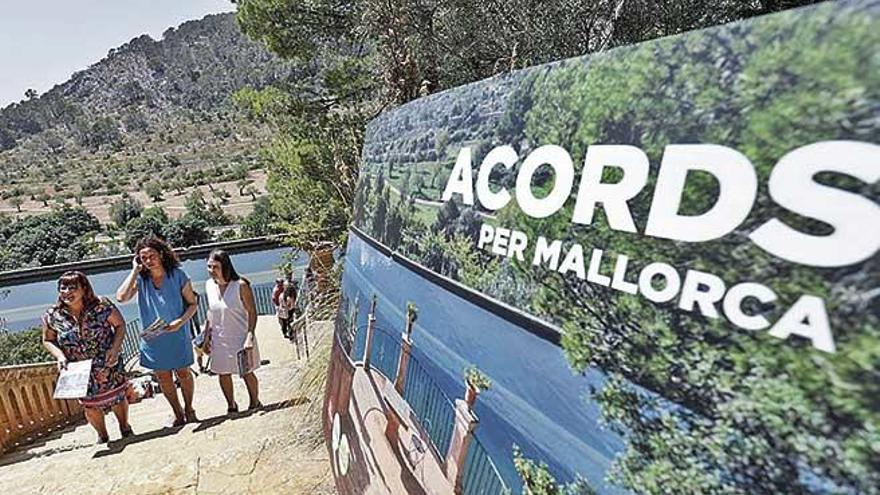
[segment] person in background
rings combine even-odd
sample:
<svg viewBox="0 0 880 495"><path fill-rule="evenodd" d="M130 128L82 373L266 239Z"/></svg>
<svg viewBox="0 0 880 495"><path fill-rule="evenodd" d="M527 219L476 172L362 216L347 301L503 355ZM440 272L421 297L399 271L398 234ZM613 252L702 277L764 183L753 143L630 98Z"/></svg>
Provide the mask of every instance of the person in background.
<svg viewBox="0 0 880 495"><path fill-rule="evenodd" d="M272 295L272 300L276 310L276 314L283 336L287 339L289 332L290 314L286 306L283 302L282 296L285 289L285 282L283 278L279 278L275 280L275 284Z"/></svg>
<svg viewBox="0 0 880 495"><path fill-rule="evenodd" d="M142 366L154 370L162 391L174 414L173 427L182 426L188 422L198 422L192 403L194 392L194 380L192 372L189 368L194 362L189 326L190 319L197 313L197 299L188 276L181 268L178 257L166 242L153 236L139 241L136 246L131 272L117 289L116 297L119 302L125 302L137 295L141 323L145 328L160 320L165 322L163 333L155 337L141 340L140 362ZM174 380L175 374L180 384L184 405L181 406Z"/></svg>
<svg viewBox="0 0 880 495"><path fill-rule="evenodd" d="M239 276L234 267L228 254L224 250L216 249L208 255L207 270L211 278L205 283L205 291L208 299L207 336L211 357L211 371L218 375L221 389L227 403L227 412L231 413L238 412L238 406L235 401L231 374L239 372L238 354L242 350L253 353L252 360L253 366L244 373L243 377L249 396L248 411L260 408L258 380L254 372L260 365L259 351L255 336L257 317L256 307L252 290L249 281Z"/></svg>
<svg viewBox="0 0 880 495"><path fill-rule="evenodd" d="M292 338L293 328L292 330L293 322L298 315L296 311L297 307L297 293L298 285L295 280L285 286L282 298L288 312L289 324L287 337Z"/></svg>
<svg viewBox="0 0 880 495"><path fill-rule="evenodd" d="M127 382L120 353L125 334L125 322L115 305L107 299L97 297L88 279L81 271L67 271L58 280L58 301L43 315L42 343L47 350L56 360L60 370L66 368L68 362L92 360L87 396L80 400L87 420L97 433L99 444L107 443L109 439L104 417L107 410L112 410L118 422L120 434L123 438L134 435L128 420Z"/></svg>

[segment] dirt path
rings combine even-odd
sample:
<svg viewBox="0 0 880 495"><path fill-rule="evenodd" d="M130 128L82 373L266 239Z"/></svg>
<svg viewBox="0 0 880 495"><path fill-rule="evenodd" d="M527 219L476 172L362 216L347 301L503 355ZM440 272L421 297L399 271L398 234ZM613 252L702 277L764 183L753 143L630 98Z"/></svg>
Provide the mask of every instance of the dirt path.
<svg viewBox="0 0 880 495"><path fill-rule="evenodd" d="M319 427L313 411L320 411L321 397L297 397L297 383L304 369L305 359L298 360L291 344L282 338L274 317L260 317L257 332L262 358L271 361L257 370L264 409L253 414L228 415L216 377L204 375L197 377L195 407L202 422L175 429L165 427L170 418L170 410L163 398L148 399L131 407L131 423L137 435L126 441L120 441L115 419L107 419L112 442L108 445L95 446L95 433L86 423L61 432L37 444L0 457L0 491L3 495L76 493L91 494L228 494L263 493L319 494L335 492L327 451L316 432ZM312 357L319 346L329 346L329 324L311 329ZM247 396L242 382L235 378L235 393L239 405L246 408Z"/></svg>

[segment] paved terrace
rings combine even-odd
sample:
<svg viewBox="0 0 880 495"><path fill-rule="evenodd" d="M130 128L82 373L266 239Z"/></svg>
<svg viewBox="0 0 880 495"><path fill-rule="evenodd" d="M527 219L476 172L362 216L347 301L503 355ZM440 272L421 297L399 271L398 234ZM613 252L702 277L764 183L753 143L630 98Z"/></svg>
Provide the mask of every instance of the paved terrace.
<svg viewBox="0 0 880 495"><path fill-rule="evenodd" d="M95 493L158 494L335 493L331 468L320 430L320 413L323 389L311 397L298 395L299 383L305 375L305 358L299 359L292 344L283 339L273 316L261 316L258 321L257 334L262 358L270 361L257 371L264 409L252 414L228 415L216 376L197 376L194 405L202 422L173 429L165 426L170 420L170 410L161 396L132 405L130 422L137 435L124 441L119 439L117 424L111 413L107 417L111 443L97 447L93 430L82 421L60 429L32 444L20 447L0 457L0 491L3 495L24 494ZM328 348L331 338L330 324L317 324L308 329L313 357ZM243 410L248 404L243 382L235 378L236 399Z"/></svg>

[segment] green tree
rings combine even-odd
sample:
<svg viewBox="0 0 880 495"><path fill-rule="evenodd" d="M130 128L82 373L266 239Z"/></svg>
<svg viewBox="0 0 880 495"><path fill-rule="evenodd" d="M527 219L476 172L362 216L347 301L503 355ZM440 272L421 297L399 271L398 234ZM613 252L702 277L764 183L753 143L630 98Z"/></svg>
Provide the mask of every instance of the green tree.
<svg viewBox="0 0 880 495"><path fill-rule="evenodd" d="M13 206L15 207L17 212L21 212L21 207L23 203L23 199L19 196L14 196L9 199L9 203Z"/></svg>
<svg viewBox="0 0 880 495"><path fill-rule="evenodd" d="M147 218L153 218L163 225L168 224L170 220L167 214L163 208L159 206L151 206L146 208L142 212L140 216Z"/></svg>
<svg viewBox="0 0 880 495"><path fill-rule="evenodd" d="M513 462L523 484L523 493L531 495L596 495L595 491L584 479L579 479L567 485L558 485L545 462L537 462L524 456L519 446L514 445L513 454Z"/></svg>
<svg viewBox="0 0 880 495"><path fill-rule="evenodd" d="M126 246L130 251L134 249L138 241L144 238L153 236L165 239L165 227L167 224L163 222L154 215L143 216L130 220L125 227L125 235L124 242Z"/></svg>
<svg viewBox="0 0 880 495"><path fill-rule="evenodd" d="M605 421L627 441L627 448L615 461L610 479L637 493L821 493L823 483L831 483L838 492L878 493L880 474L871 445L880 445L877 398L880 385L866 377L878 374L880 329L878 314L859 310L839 294L869 291L863 282L785 262L739 239L769 217L784 215L762 190L748 220L728 237L688 247L643 236L625 236L609 228L603 215L588 225L571 228L572 203L549 219L534 220L510 206L499 214L499 224L516 225L533 237L561 238L631 256L635 273L643 262L662 260L678 267L706 268L726 281L771 280L779 301L764 311L772 322L802 294L813 294L828 301L838 352L828 356L796 342L781 343L764 334L739 331L723 321L685 315L673 306L656 305L630 295L516 262L518 279L540 289L534 297L514 302L562 325L564 353L577 372L599 367L610 379L591 396L600 404ZM526 101L533 101L525 114L523 134L503 136L504 142L553 142L582 157L590 143L626 142L646 150L655 173L665 145L683 142L719 142L745 153L755 166L761 183L765 183L775 162L788 151L806 143L830 139L875 140L880 130L863 109L864 101L880 101L880 71L869 55L880 39L867 18L826 4L807 20L791 12L748 25L702 32L627 49L613 57L592 57L588 71L576 65L534 76ZM681 211L687 213L705 210L715 197L712 182L699 175L688 179ZM643 230L650 204L650 186L628 203L639 231ZM802 219L790 219L799 229L821 235L821 228ZM863 184L850 186L866 197L876 197L876 188ZM835 97L852 91L863 96L853 99Z"/></svg>
<svg viewBox="0 0 880 495"><path fill-rule="evenodd" d="M211 238L207 223L202 219L189 215L184 215L179 218L172 221L164 227L163 232L167 241L174 247L187 247L208 242Z"/></svg>
<svg viewBox="0 0 880 495"><path fill-rule="evenodd" d="M268 197L261 197L256 199L253 211L244 218L241 229L241 235L246 238L253 237L259 237L281 233L281 229L274 224L279 220L275 216L272 210L270 201Z"/></svg>
<svg viewBox="0 0 880 495"><path fill-rule="evenodd" d="M228 225L230 221L229 217L225 214L220 206L215 203L209 203L205 200L204 195L197 187L187 198L185 202L186 215L201 220L208 226L213 226Z"/></svg>
<svg viewBox="0 0 880 495"><path fill-rule="evenodd" d="M257 201L257 194L259 194L259 190L253 185L248 185L244 191L244 193L249 195L252 197L252 201Z"/></svg>
<svg viewBox="0 0 880 495"><path fill-rule="evenodd" d="M81 260L86 258L94 251L95 247L91 239L100 229L100 225L95 217L82 208L62 207L46 214L32 216L4 226L0 234L0 263L5 271L30 266L43 266Z"/></svg>
<svg viewBox="0 0 880 495"><path fill-rule="evenodd" d="M40 327L35 327L27 330L16 332L0 329L0 366L7 366L45 362L52 361L52 357L47 352L42 345L42 333Z"/></svg>
<svg viewBox="0 0 880 495"><path fill-rule="evenodd" d="M127 192L124 193L112 203L109 210L110 220L120 228L124 228L129 221L140 216L143 210L143 206L141 202L130 196Z"/></svg>
<svg viewBox="0 0 880 495"><path fill-rule="evenodd" d="M161 183L154 181L152 181L145 184L144 191L154 202L158 202L163 200L163 195L164 189Z"/></svg>
<svg viewBox="0 0 880 495"><path fill-rule="evenodd" d="M239 196L243 196L246 194L245 189L255 182L251 179L242 178L237 181L236 185L239 191Z"/></svg>

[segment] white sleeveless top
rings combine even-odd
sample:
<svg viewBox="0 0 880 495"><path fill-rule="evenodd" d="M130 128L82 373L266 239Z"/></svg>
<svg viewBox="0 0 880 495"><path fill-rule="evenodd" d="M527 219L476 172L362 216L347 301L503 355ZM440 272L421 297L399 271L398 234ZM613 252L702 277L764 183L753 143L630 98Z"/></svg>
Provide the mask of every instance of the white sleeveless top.
<svg viewBox="0 0 880 495"><path fill-rule="evenodd" d="M211 369L216 373L237 373L237 353L243 346L247 336L248 324L248 315L241 300L240 289L242 281L231 281L227 286L225 292L221 295L219 287L213 279L209 279L205 285L205 290L208 300L208 319L212 329L211 360ZM255 351L259 352L254 343Z"/></svg>
<svg viewBox="0 0 880 495"><path fill-rule="evenodd" d="M208 299L208 317L215 331L222 330L232 333L247 333L248 316L241 300L240 291L241 280L229 282L224 293L221 295L219 286L212 278L206 281L206 292Z"/></svg>

